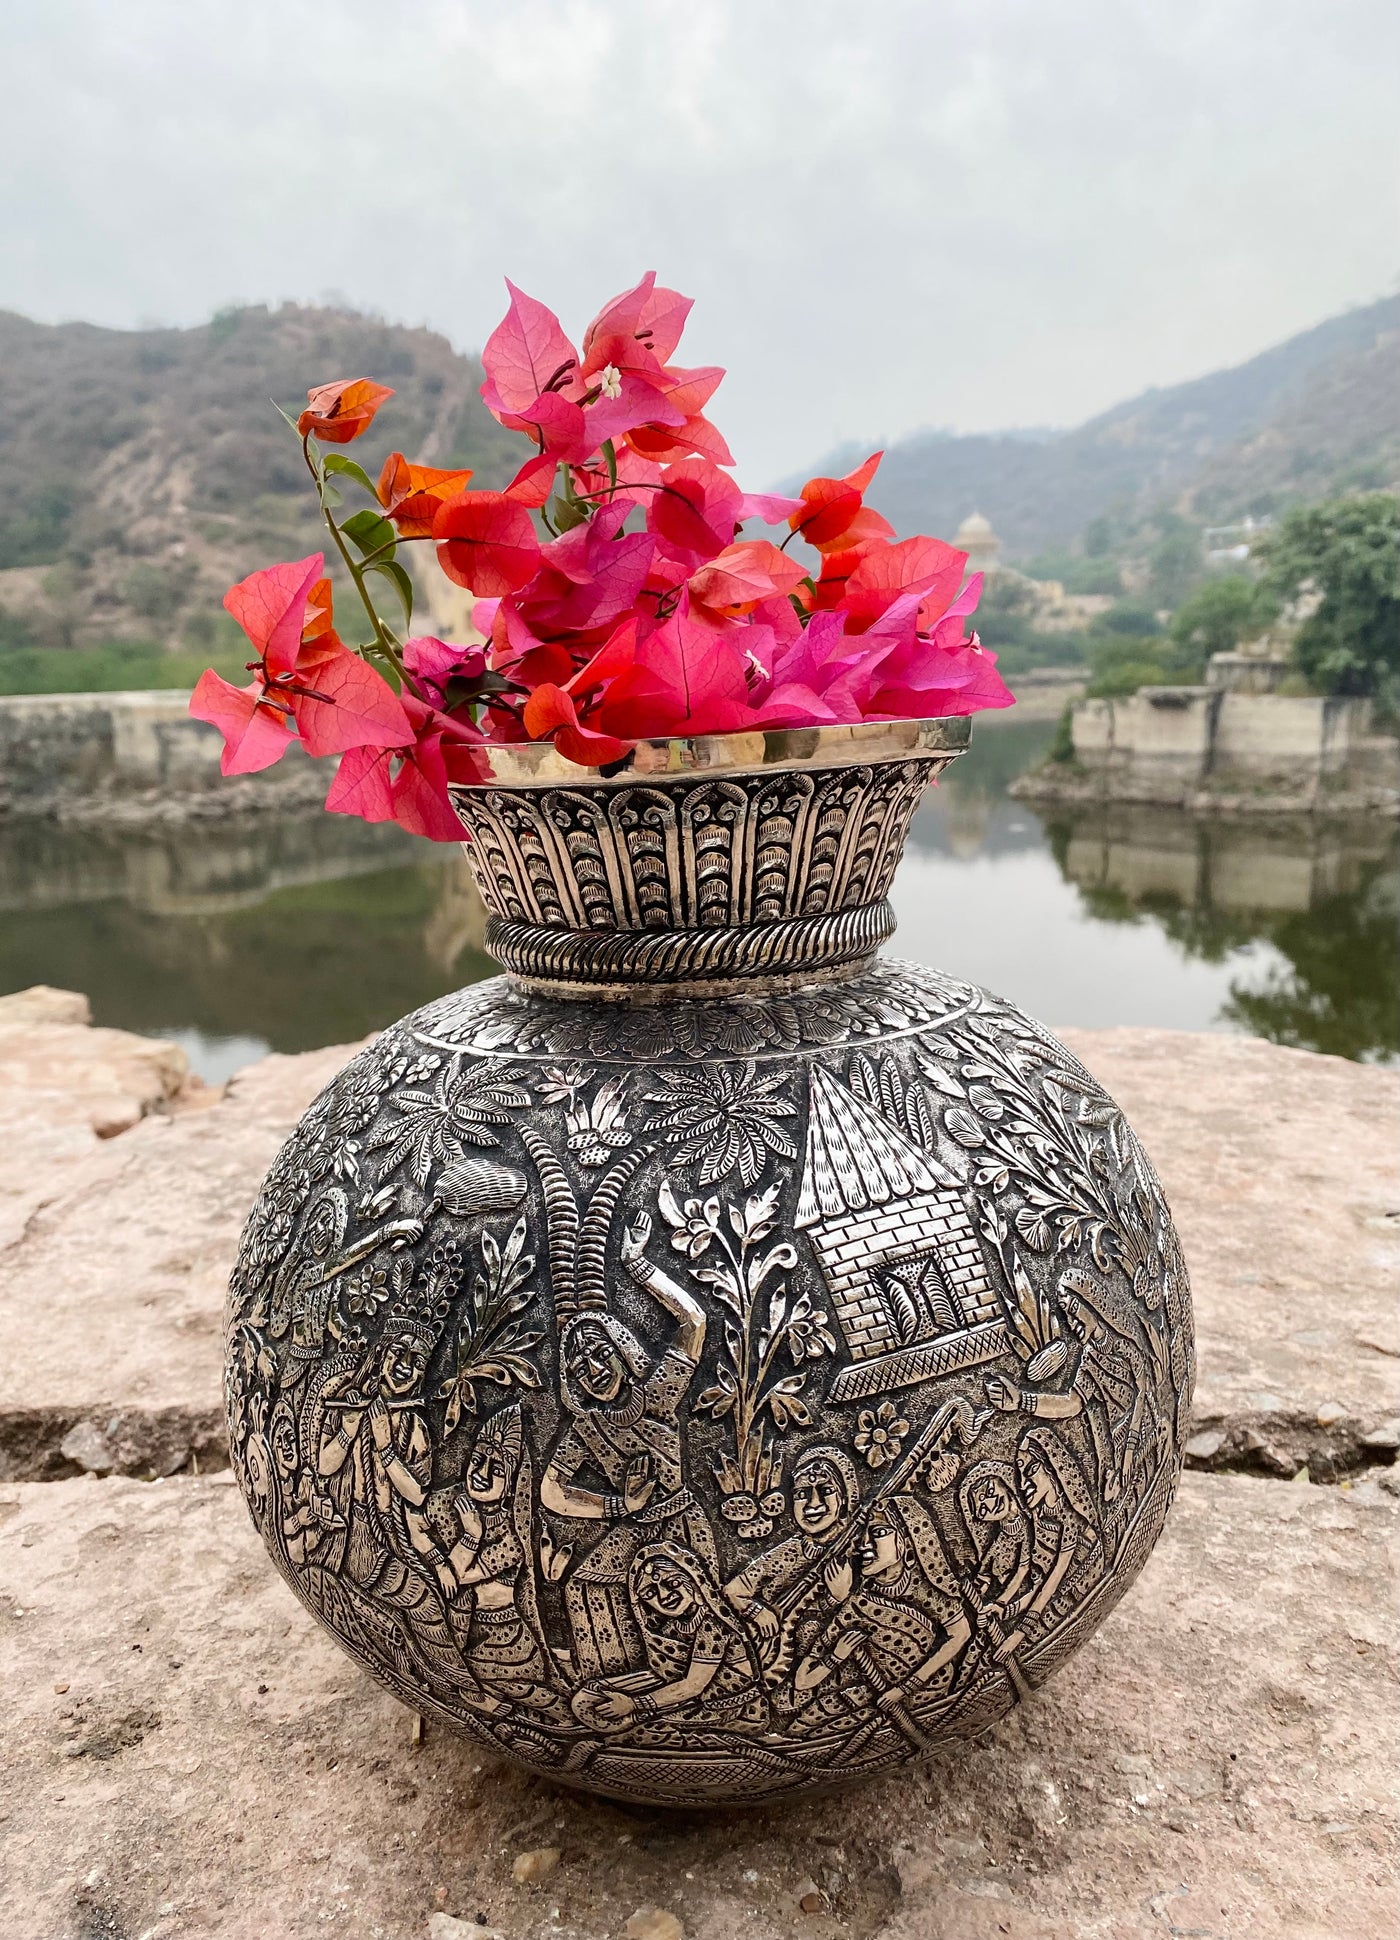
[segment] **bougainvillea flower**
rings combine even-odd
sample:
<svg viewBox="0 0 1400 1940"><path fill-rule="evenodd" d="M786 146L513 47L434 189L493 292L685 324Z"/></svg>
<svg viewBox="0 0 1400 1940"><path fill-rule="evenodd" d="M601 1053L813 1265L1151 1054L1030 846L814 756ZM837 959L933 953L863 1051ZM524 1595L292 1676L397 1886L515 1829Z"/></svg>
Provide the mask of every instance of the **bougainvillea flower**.
<svg viewBox="0 0 1400 1940"><path fill-rule="evenodd" d="M629 507L615 503L600 509L588 523L576 527L542 548L540 574L519 598L519 608L537 631L550 634L569 631L587 635L609 625L634 604L646 582L656 545L648 533L624 533L622 529Z"/></svg>
<svg viewBox="0 0 1400 1940"><path fill-rule="evenodd" d="M467 492L441 506L432 527L439 561L449 580L482 595L506 595L526 586L539 569L541 547L527 508L499 491Z"/></svg>
<svg viewBox="0 0 1400 1940"><path fill-rule="evenodd" d="M292 722L310 754L323 755L365 745L387 746L404 738L407 722L399 700L382 676L337 639L331 614L329 582L322 576L323 554L258 572L231 588L224 603L259 654L255 678L248 688L239 689L210 671L203 675L191 698L190 713L217 726L224 735L223 773L246 773L270 765L285 751Z"/></svg>
<svg viewBox="0 0 1400 1940"><path fill-rule="evenodd" d="M730 617L746 615L767 599L790 594L807 578L806 568L765 539L732 543L690 577L689 588L692 601Z"/></svg>
<svg viewBox="0 0 1400 1940"><path fill-rule="evenodd" d="M864 631L902 595L917 590L942 611L953 598L961 584L968 556L938 539L917 537L887 545L876 543L862 549L862 556L845 584L844 603L850 632Z"/></svg>
<svg viewBox="0 0 1400 1940"><path fill-rule="evenodd" d="M580 723L575 699L565 688L553 683L546 683L537 687L526 702L523 711L524 726L531 740L551 739L564 758L584 766L605 766L620 759L629 752L633 743L591 730Z"/></svg>
<svg viewBox="0 0 1400 1940"><path fill-rule="evenodd" d="M432 636L419 636L406 641L401 650L401 658L421 693L439 709L446 709L446 684L454 678L473 683L478 682L486 671L486 649L481 645L463 645L444 641Z"/></svg>
<svg viewBox="0 0 1400 1940"><path fill-rule="evenodd" d="M863 498L884 453L876 453L843 479L820 476L809 479L802 489L799 506L788 518L790 527L822 553L847 551L865 540L893 537L894 528L878 512L863 506Z"/></svg>
<svg viewBox="0 0 1400 1940"><path fill-rule="evenodd" d="M553 489L558 466L557 458L551 453L535 454L522 465L505 489L506 497L529 508L536 509L547 503Z"/></svg>
<svg viewBox="0 0 1400 1940"><path fill-rule="evenodd" d="M224 738L220 772L227 776L256 772L277 762L293 738L290 710L285 704L267 701L265 684L257 680L241 690L209 668L201 676L192 693L189 705L190 716L216 726Z"/></svg>
<svg viewBox="0 0 1400 1940"><path fill-rule="evenodd" d="M359 437L368 427L381 405L395 392L367 379L333 381L308 391L308 406L297 419L297 431L304 437L309 434L321 443L345 444Z"/></svg>
<svg viewBox="0 0 1400 1940"><path fill-rule="evenodd" d="M640 456L659 464L675 462L693 456L703 457L718 465L730 466L734 463L731 451L716 427L702 414L696 413L674 429L655 423L645 423L626 433L625 444Z"/></svg>
<svg viewBox="0 0 1400 1940"><path fill-rule="evenodd" d="M316 590L318 613L324 613L328 604L318 589L323 576L324 554L318 553L301 560L256 571L228 590L222 603L253 645L269 676L290 672L295 667L306 629L307 603Z"/></svg>
<svg viewBox="0 0 1400 1940"><path fill-rule="evenodd" d="M489 409L501 419L530 410L543 395L557 394L575 397L579 394L579 356L553 312L506 280L511 299L507 314L488 339L481 358L485 379L480 392Z"/></svg>
<svg viewBox="0 0 1400 1940"><path fill-rule="evenodd" d="M509 284L510 309L485 346L482 397L502 424L528 438L528 454L504 490L469 491L471 472L422 466L394 451L371 492L402 538L432 537L445 575L477 596L471 610L486 644L465 646L422 635L401 647L402 695L369 664L393 637L376 621L377 647L351 652L339 638L319 555L248 577L226 599L255 649L246 688L207 673L190 706L224 734L226 773L266 767L297 737L310 753L342 753L328 807L400 823L439 841L462 836L448 793L455 780L485 781L480 744L547 738L579 765L608 766L642 738L969 712L1010 702L994 660L964 628L981 592L979 575L963 583L966 555L930 537L896 541L892 526L864 500L881 460L877 452L846 476L809 478L799 498L742 492L725 439L705 415L723 371L672 365L691 303L649 274L601 308L576 349L552 311ZM359 378L312 391L302 430L335 445L360 435L391 391ZM748 521L787 525L803 557L742 532ZM339 462L352 484L368 484L359 467ZM368 512L348 536L373 530Z"/></svg>
<svg viewBox="0 0 1400 1940"><path fill-rule="evenodd" d="M441 504L462 492L473 475L470 469L459 470L441 469L413 464L399 452L393 452L386 459L377 484L377 495L387 517L392 520L402 538L431 537L433 521Z"/></svg>
<svg viewBox="0 0 1400 1940"><path fill-rule="evenodd" d="M447 794L449 782L482 782L487 774L476 753L483 736L470 725L451 718L405 695L406 732L403 744L393 748L352 750L343 757L324 804L331 812L353 814L369 821L394 820L409 831L437 841L460 841L467 835Z"/></svg>
<svg viewBox="0 0 1400 1940"><path fill-rule="evenodd" d="M654 495L648 514L649 527L671 553L697 567L732 543L742 521L756 517L772 525L787 517L799 502L779 495L744 495L734 480L708 459L694 458L664 467L661 478L662 489Z"/></svg>
<svg viewBox="0 0 1400 1940"><path fill-rule="evenodd" d="M638 639L633 667L610 681L596 712L599 729L632 740L672 735L728 732L749 724L748 660L741 641L746 628L714 628L696 617L684 598L674 613L653 630Z"/></svg>
<svg viewBox="0 0 1400 1940"><path fill-rule="evenodd" d="M612 348L619 341L636 344L638 354L644 352L657 367L666 365L677 347L694 300L656 285L655 272L648 271L636 285L606 303L588 326L583 337L583 369L591 375L617 359Z"/></svg>

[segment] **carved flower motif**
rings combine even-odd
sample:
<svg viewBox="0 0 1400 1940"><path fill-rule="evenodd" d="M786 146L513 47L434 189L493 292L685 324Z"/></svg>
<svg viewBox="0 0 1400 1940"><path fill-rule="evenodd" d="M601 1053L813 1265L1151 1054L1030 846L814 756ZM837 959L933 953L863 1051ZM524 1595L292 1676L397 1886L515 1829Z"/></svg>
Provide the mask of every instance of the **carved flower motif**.
<svg viewBox="0 0 1400 1940"><path fill-rule="evenodd" d="M860 1412L854 1444L871 1468L878 1470L897 1460L910 1426L908 1420L899 1416L893 1403L885 1400L875 1409L865 1409Z"/></svg>
<svg viewBox="0 0 1400 1940"><path fill-rule="evenodd" d="M698 1184L705 1187L734 1173L744 1188L755 1184L770 1154L793 1160L799 1157L795 1146L778 1120L795 1116L797 1107L779 1093L787 1079L782 1072L759 1074L755 1061L661 1073L661 1088L645 1094L647 1103L664 1108L650 1119L651 1128L661 1131L670 1143L681 1146L676 1159L699 1164Z"/></svg>
<svg viewBox="0 0 1400 1940"><path fill-rule="evenodd" d="M671 1229L671 1246L692 1260L699 1259L708 1249L719 1229L721 1214L720 1200L713 1196L703 1201L694 1197L678 1203L667 1179L663 1178L658 1194L658 1204Z"/></svg>

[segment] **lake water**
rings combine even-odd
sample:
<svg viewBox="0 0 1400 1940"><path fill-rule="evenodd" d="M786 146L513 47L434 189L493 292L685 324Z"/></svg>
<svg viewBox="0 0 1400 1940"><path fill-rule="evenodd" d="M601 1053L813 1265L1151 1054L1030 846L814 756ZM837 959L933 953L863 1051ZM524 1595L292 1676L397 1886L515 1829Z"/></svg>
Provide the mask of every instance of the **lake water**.
<svg viewBox="0 0 1400 1940"><path fill-rule="evenodd" d="M1396 837L1392 823L1206 822L1177 812L1129 807L1091 813L1038 810L1009 798L1005 787L1046 751L1054 724L1015 719L975 727L973 744L919 811L893 894L901 926L891 949L1003 993L1052 1026L1125 1024L1249 1032L1280 1042L1378 1062L1399 1057ZM359 1038L446 990L494 973L480 949L481 913L457 851L418 843L398 831L316 813L226 826L131 832L68 830L37 821L0 824L0 992L40 982L88 992L96 1022L177 1040L205 1078L216 1082L267 1050L296 1051Z"/></svg>

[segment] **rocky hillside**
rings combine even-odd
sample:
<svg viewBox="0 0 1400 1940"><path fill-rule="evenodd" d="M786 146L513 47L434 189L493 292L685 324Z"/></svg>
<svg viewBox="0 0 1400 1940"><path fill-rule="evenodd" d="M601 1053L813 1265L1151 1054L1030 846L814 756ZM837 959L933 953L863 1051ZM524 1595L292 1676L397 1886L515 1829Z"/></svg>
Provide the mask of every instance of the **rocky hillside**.
<svg viewBox="0 0 1400 1940"><path fill-rule="evenodd" d="M1216 523L1348 489L1382 489L1400 481L1400 395L1396 364L1400 338L1400 297L1341 315L1238 366L1183 385L1147 392L1070 431L960 437L922 433L891 446L880 472L879 505L901 530L950 534L974 508L989 516L1013 560L1070 545L1093 520L1110 515L1121 538L1163 506L1205 523Z"/></svg>
<svg viewBox="0 0 1400 1940"><path fill-rule="evenodd" d="M432 464L474 466L487 484L507 475L515 441L491 420L477 396L480 368L432 332L393 326L351 312L290 306L233 310L198 328L123 332L79 324L50 327L0 312L0 645L80 646L98 640L141 638L208 652L227 638L220 600L228 583L254 567L319 545L314 508L294 438L271 404L298 409L309 384L338 376L371 374L398 392L355 453L373 471L395 445Z"/></svg>

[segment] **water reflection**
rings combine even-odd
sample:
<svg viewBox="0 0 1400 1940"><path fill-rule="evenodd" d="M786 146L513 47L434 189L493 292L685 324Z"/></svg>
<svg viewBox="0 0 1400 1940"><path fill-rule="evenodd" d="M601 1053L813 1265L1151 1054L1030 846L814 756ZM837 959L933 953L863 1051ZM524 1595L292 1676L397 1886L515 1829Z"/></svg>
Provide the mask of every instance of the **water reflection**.
<svg viewBox="0 0 1400 1940"><path fill-rule="evenodd" d="M1255 1032L1280 1042L1367 1059L1397 1056L1395 833L1388 824L1207 823L1179 813L1130 807L1091 815L1039 814L1004 791L1048 746L1054 723L1013 720L984 727L918 816L896 889L899 952L1000 990L1052 1024L1136 1023ZM481 950L483 915L460 855L319 811L242 823L122 832L0 823L0 991L42 981L89 992L97 1022L177 1038L212 1081L265 1050L294 1051L359 1037L445 990L493 971Z"/></svg>

